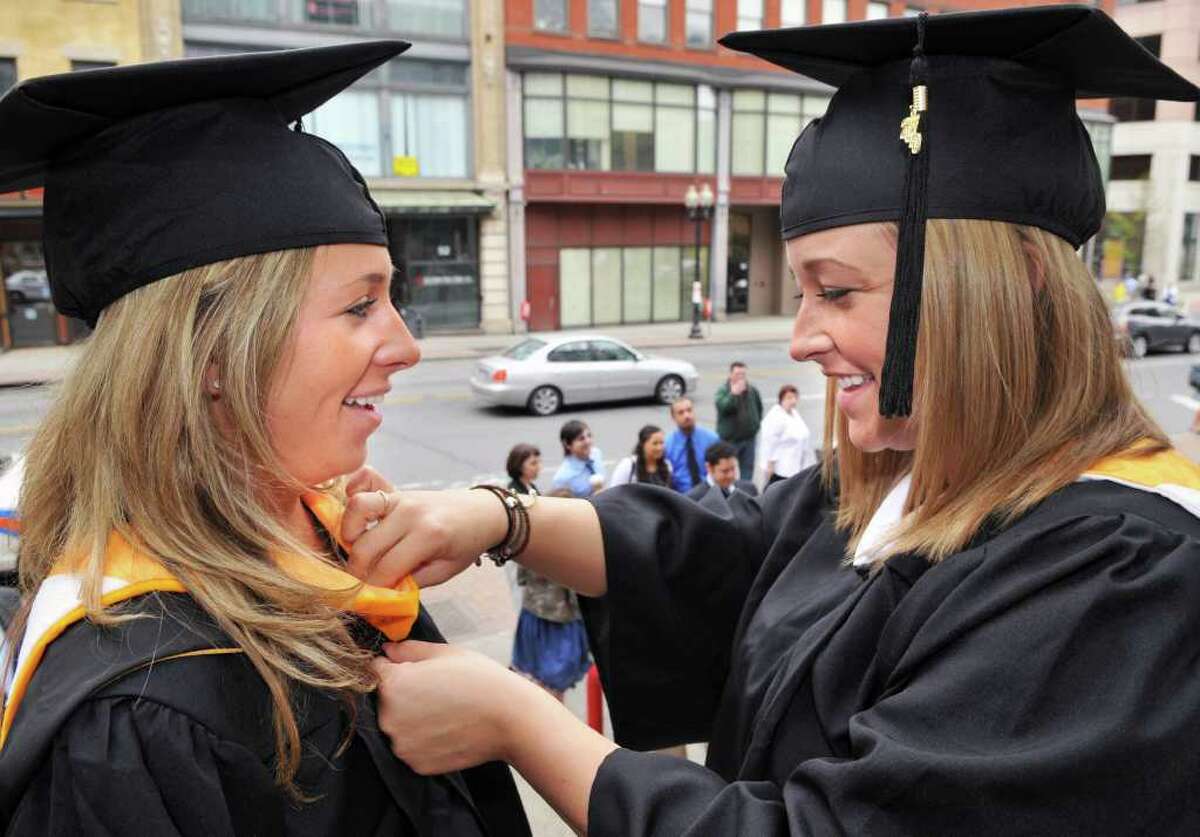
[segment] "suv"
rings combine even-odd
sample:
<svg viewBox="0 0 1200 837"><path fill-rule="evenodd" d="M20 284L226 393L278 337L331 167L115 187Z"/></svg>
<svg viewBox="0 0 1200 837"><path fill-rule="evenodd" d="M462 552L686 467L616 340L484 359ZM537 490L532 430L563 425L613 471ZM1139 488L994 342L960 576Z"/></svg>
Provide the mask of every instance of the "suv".
<svg viewBox="0 0 1200 837"><path fill-rule="evenodd" d="M1200 321L1188 317L1180 310L1169 304L1150 301L1128 303L1114 310L1113 317L1116 332L1127 354L1137 358L1144 357L1149 351L1170 348L1179 348L1189 353L1200 353Z"/></svg>

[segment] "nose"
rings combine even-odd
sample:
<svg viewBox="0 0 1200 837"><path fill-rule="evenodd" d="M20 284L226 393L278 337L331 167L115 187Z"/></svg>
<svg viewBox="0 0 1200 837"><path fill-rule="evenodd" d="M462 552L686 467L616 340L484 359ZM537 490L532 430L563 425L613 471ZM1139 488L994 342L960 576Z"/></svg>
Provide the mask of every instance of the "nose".
<svg viewBox="0 0 1200 837"><path fill-rule="evenodd" d="M807 293L795 315L789 353L792 359L798 362L813 360L823 354L830 352L834 347L832 340L822 326L819 315L812 309Z"/></svg>
<svg viewBox="0 0 1200 837"><path fill-rule="evenodd" d="M378 365L389 367L388 375L415 365L421 360L421 350L398 311L390 304L390 315L386 324L384 338L375 355L375 361Z"/></svg>

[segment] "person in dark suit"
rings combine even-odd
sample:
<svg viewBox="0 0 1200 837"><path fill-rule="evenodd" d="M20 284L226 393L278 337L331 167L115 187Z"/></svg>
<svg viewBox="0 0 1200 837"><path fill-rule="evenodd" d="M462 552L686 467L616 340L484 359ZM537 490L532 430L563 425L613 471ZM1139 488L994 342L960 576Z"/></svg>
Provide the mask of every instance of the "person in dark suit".
<svg viewBox="0 0 1200 837"><path fill-rule="evenodd" d="M699 502L714 488L720 490L727 499L736 494L751 497L758 496L758 489L751 481L738 479L738 457L737 450L732 444L722 441L709 446L705 453L705 460L707 475L705 481L691 489L686 496Z"/></svg>

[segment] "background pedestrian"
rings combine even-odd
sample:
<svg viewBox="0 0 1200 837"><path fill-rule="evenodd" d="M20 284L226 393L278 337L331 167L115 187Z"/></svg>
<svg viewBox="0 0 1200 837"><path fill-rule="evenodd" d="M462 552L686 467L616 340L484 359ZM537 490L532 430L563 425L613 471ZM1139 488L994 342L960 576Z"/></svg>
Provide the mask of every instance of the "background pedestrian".
<svg viewBox="0 0 1200 837"><path fill-rule="evenodd" d="M633 483L645 483L671 487L671 465L665 458L665 434L657 425L644 425L639 432L637 442L631 455L624 458L615 466L608 486Z"/></svg>
<svg viewBox="0 0 1200 837"><path fill-rule="evenodd" d="M778 403L772 406L764 418L761 427L761 457L768 484L787 478L815 464L816 458L809 429L799 413L797 387L786 383L779 390Z"/></svg>
<svg viewBox="0 0 1200 837"><path fill-rule="evenodd" d="M717 433L721 439L733 445L736 450L741 477L747 480L753 480L757 437L763 416L762 399L756 387L749 383L747 376L747 366L742 362L736 361L731 364L728 380L716 391L715 400L717 415Z"/></svg>
<svg viewBox="0 0 1200 837"><path fill-rule="evenodd" d="M564 488L569 489L572 497L583 498L590 497L604 486L604 472L600 450L594 446L592 433L587 423L577 420L571 420L563 424L559 434L565 458L553 478L552 488L556 490Z"/></svg>
<svg viewBox="0 0 1200 837"><path fill-rule="evenodd" d="M525 443L519 443L512 448L507 456L506 470L510 478L508 488L516 493L536 495L540 493L535 482L539 475L542 467L540 450L536 446Z"/></svg>
<svg viewBox="0 0 1200 837"><path fill-rule="evenodd" d="M719 441L719 437L711 430L696 424L693 403L690 398L682 397L673 402L670 407L670 414L677 428L667 436L665 443L666 459L670 465L672 486L683 494L704 481L704 454L709 445Z"/></svg>
<svg viewBox="0 0 1200 837"><path fill-rule="evenodd" d="M757 496L759 492L751 481L738 479L737 451L730 443L721 441L713 444L706 450L705 459L707 473L705 481L688 492L689 498L700 501L712 490L718 490L728 499L736 493L751 497Z"/></svg>
<svg viewBox="0 0 1200 837"><path fill-rule="evenodd" d="M514 638L511 668L536 682L561 701L564 694L585 676L591 664L585 628L575 593L520 565L516 576L522 592L522 605ZM568 488L552 490L550 497L574 497Z"/></svg>

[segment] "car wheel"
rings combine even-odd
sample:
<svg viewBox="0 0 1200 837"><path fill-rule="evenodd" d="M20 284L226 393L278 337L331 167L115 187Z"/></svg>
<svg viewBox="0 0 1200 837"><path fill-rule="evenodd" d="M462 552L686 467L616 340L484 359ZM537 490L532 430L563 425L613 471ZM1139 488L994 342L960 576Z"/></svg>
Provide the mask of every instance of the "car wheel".
<svg viewBox="0 0 1200 837"><path fill-rule="evenodd" d="M1200 353L1200 332L1193 332L1189 337L1185 346L1187 353L1192 354Z"/></svg>
<svg viewBox="0 0 1200 837"><path fill-rule="evenodd" d="M1130 345L1131 355L1135 358L1142 358L1146 356L1149 347L1146 337L1142 335L1136 335L1131 340Z"/></svg>
<svg viewBox="0 0 1200 837"><path fill-rule="evenodd" d="M679 376L673 375L668 375L661 379L656 386L655 395L656 399L661 403L666 404L670 404L685 394L686 388L683 381Z"/></svg>
<svg viewBox="0 0 1200 837"><path fill-rule="evenodd" d="M562 395L554 386L545 385L537 388L530 395L527 405L529 411L535 415L544 416L552 415L558 411L562 404Z"/></svg>

